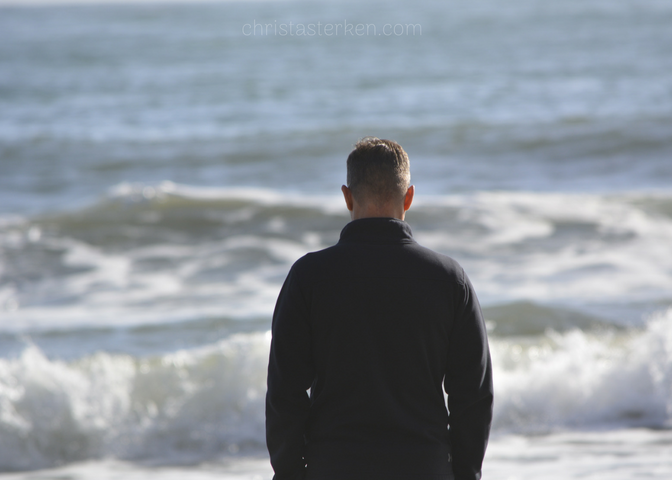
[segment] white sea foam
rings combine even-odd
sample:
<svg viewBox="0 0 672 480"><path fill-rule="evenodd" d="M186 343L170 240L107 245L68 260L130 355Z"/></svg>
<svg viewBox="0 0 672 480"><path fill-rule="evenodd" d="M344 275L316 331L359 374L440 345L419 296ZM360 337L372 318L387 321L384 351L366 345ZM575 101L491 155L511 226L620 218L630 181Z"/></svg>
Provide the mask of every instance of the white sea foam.
<svg viewBox="0 0 672 480"><path fill-rule="evenodd" d="M114 187L106 199L90 208L47 219L36 217L0 224L0 271L7 279L0 289L0 329L11 330L39 327L153 323L216 316L243 318L270 317L278 290L291 264L303 254L334 244L348 219L342 199L336 195L310 195L266 189L192 187L168 182L153 184L123 183ZM483 192L470 194L419 197L406 218L420 243L454 257L465 267L484 305L522 300L540 302L589 305L593 303L620 305L653 301L663 305L672 300L672 258L668 251L672 241L672 219L666 212L672 202L668 194L639 193L615 195L506 192ZM638 315L617 319L622 323L640 323Z"/></svg>
<svg viewBox="0 0 672 480"><path fill-rule="evenodd" d="M490 301L509 300L513 298L548 301L604 300L619 301L626 299L634 301L668 298L672 288L672 256L668 253L672 241L672 218L641 206L646 198L663 198L669 203L669 194L633 194L611 195L514 192L483 192L470 195L419 199L419 208L432 209L438 216L437 205L444 205L447 211L456 216L456 222L440 222L447 230L435 229L428 222L429 232L414 228L420 241L430 247L456 256L463 263L482 296ZM413 214L409 211L409 221L413 223Z"/></svg>
<svg viewBox="0 0 672 480"><path fill-rule="evenodd" d="M637 429L594 432L573 432L531 437L508 435L504 436L496 435L490 439L483 467L484 478L495 480L521 480L533 478L549 480L586 479L590 480L648 478L666 479L672 477L672 432ZM273 475L268 458L251 457L233 458L218 462L186 467L151 467L113 460L83 462L41 471L39 477L45 480L59 480L65 478L76 480L115 480L122 478L129 480L143 480L150 477L162 480L270 480ZM32 480L36 474L32 473L5 473L1 477L6 480Z"/></svg>
<svg viewBox="0 0 672 480"><path fill-rule="evenodd" d="M526 437L522 436L494 436L489 443L483 467L483 478L494 480L522 480L534 478L548 480L585 479L594 480L631 480L635 478L647 478L666 479L672 477L672 430L657 431L638 429L623 430L588 432L569 432L550 435Z"/></svg>
<svg viewBox="0 0 672 480"><path fill-rule="evenodd" d="M264 426L263 405L270 333L236 334L213 345L151 357L137 357L102 352L69 361L48 358L36 346L27 346L19 357L0 360L0 470L47 467L66 462L106 457L164 463L198 462L240 452L263 453ZM494 434L545 434L561 431L614 429L632 427L669 428L672 414L672 309L655 314L644 329L618 333L569 331L561 334L550 331L542 338L491 338L496 392Z"/></svg>
<svg viewBox="0 0 672 480"><path fill-rule="evenodd" d="M545 340L515 339L501 339L492 342L495 379L496 402L494 426L496 430L521 431L527 433L543 433L559 429L628 426L672 427L672 308L652 316L643 331L634 330L624 333L586 333L577 329L561 334L549 331Z"/></svg>
<svg viewBox="0 0 672 480"><path fill-rule="evenodd" d="M251 448L256 451L263 443L263 402L265 390L265 368L268 356L269 334L260 333L249 335L236 335L214 345L189 351L181 351L153 358L135 358L125 355L114 355L103 352L71 362L49 359L35 346L28 346L19 358L0 360L0 471L43 468L66 462L105 457L132 459L153 459L164 462L191 462Z"/></svg>
<svg viewBox="0 0 672 480"><path fill-rule="evenodd" d="M532 478L542 478L546 480L584 479L601 480L608 478L615 480L631 480L635 478L651 478L666 479L672 477L672 435L670 431L658 431L635 429L597 432L574 432L532 437L516 436L495 436L490 440L483 467L484 478L495 480L520 480ZM76 480L115 480L122 477L129 480L143 480L150 477L162 480L270 480L273 475L268 458L244 457L187 467L152 467L112 460L83 462L41 471L40 478L47 480L59 480L65 478ZM2 478L8 480L32 480L36 474L32 473L3 473Z"/></svg>

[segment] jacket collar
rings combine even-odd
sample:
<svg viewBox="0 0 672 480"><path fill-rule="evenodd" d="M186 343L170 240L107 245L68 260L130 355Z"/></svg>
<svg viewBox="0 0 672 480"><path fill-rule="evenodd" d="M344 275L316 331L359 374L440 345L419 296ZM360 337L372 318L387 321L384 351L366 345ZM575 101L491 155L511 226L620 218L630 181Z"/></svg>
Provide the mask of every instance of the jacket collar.
<svg viewBox="0 0 672 480"><path fill-rule="evenodd" d="M375 217L354 220L347 224L341 232L339 243L348 243L352 242L361 243L386 244L410 244L415 243L410 226L405 222L395 218L388 218Z"/></svg>

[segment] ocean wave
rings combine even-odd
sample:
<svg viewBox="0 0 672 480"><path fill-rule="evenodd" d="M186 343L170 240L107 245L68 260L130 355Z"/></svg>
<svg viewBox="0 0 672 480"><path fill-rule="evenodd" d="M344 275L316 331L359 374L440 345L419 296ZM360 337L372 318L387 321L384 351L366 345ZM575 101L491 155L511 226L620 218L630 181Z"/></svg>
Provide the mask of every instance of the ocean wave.
<svg viewBox="0 0 672 480"><path fill-rule="evenodd" d="M631 427L669 428L672 424L672 308L654 314L643 329L635 329L624 332L585 332L577 328L561 334L550 330L543 340L519 339L500 339L491 343L495 372L496 405L494 423L495 430L528 433L546 433L556 430Z"/></svg>
<svg viewBox="0 0 672 480"><path fill-rule="evenodd" d="M578 329L584 332L601 331L608 329L617 329L619 325L599 317L586 313L559 306L546 306L527 301L518 301L509 303L489 306L483 308L483 314L488 326L489 334L498 337L514 337L531 336L536 337L544 334L550 330L557 332L563 332Z"/></svg>
<svg viewBox="0 0 672 480"><path fill-rule="evenodd" d="M42 216L8 218L0 224L0 330L13 330L81 325L128 325L218 317L251 318L270 316L277 293L291 264L303 254L337 243L341 230L349 220L342 198L336 195L311 195L266 189L206 188L163 182L154 184L122 183L112 188L99 202L84 208ZM520 192L478 192L463 194L419 197L406 217L419 243L456 258L470 275L484 306L523 301L582 309L593 304L612 305L600 316L620 322L639 322L642 316L621 307L628 305L668 304L672 290L672 262L667 247L672 241L672 196L668 193L588 194Z"/></svg>
<svg viewBox="0 0 672 480"><path fill-rule="evenodd" d="M200 462L243 452L263 453L264 437L264 396L270 332L234 334L212 345L155 356L141 357L100 352L69 361L50 358L34 345L26 347L18 357L0 360L0 471L42 468L69 462L97 458L111 458L167 464ZM575 328L561 333L549 330L541 337L491 338L496 393L494 433L546 433L556 431L634 427L669 428L672 415L672 308L654 315L642 330L585 332Z"/></svg>
<svg viewBox="0 0 672 480"><path fill-rule="evenodd" d="M672 288L672 263L668 263L667 245L672 244L672 196L667 192L606 194L514 192L501 191L445 196L421 199L414 215L409 211L408 217L420 242L433 249L451 254L465 266L480 293L491 302L505 302L514 299L550 302L592 301L599 299L612 302L668 299Z"/></svg>
<svg viewBox="0 0 672 480"><path fill-rule="evenodd" d="M259 450L263 445L263 404L265 392L265 370L268 354L269 334L263 333L235 335L212 346L147 358L137 358L127 355L114 355L102 352L70 362L47 358L36 346L27 347L18 358L0 360L0 471L42 468L85 459L109 457L131 460L153 459L169 463L196 462L226 453L236 453L243 449Z"/></svg>

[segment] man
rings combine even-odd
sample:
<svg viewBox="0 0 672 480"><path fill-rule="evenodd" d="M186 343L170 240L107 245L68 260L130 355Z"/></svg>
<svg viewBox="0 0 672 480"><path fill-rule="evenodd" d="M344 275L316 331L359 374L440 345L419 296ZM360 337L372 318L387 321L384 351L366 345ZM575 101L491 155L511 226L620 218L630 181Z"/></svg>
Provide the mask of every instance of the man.
<svg viewBox="0 0 672 480"><path fill-rule="evenodd" d="M491 424L493 395L491 365L485 326L476 294L463 270L454 260L417 245L404 218L416 191L410 183L409 160L403 149L395 142L369 137L359 141L347 159L347 185L341 187L352 221L342 230L339 242L330 248L305 255L292 266L281 291L274 310L266 405L267 443L276 480L449 480L478 480ZM442 388L448 395L448 414Z"/></svg>

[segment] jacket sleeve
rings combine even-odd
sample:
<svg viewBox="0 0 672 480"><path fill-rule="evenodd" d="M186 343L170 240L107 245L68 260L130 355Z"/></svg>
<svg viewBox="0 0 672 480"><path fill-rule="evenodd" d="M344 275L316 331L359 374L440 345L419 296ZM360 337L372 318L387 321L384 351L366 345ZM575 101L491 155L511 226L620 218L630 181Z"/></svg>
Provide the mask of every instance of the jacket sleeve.
<svg viewBox="0 0 672 480"><path fill-rule="evenodd" d="M314 378L308 317L308 307L299 285L298 277L294 266L286 279L278 298L273 316L271 345L267 381L266 412L266 438L272 466L275 472L274 480L300 480L304 478L306 464L303 457L306 424L309 414L310 404L307 392Z"/></svg>
<svg viewBox="0 0 672 480"><path fill-rule="evenodd" d="M488 440L492 420L493 398L492 370L486 328L479 303L469 279L462 270L463 280L450 340L448 366L444 383L445 390L448 395L449 420L453 470L456 480L479 480L481 476L481 468Z"/></svg>

